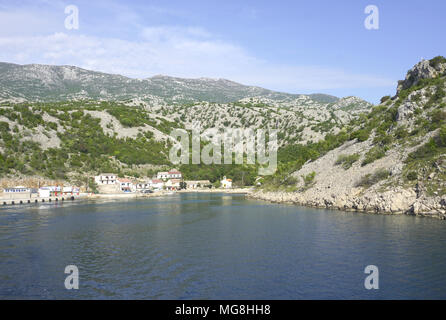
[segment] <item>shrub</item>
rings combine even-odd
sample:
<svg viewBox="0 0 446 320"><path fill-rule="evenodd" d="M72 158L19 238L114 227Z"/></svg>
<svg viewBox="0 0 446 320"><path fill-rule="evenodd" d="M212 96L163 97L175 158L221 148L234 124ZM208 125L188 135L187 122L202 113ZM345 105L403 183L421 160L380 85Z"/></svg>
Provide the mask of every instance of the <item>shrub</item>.
<svg viewBox="0 0 446 320"><path fill-rule="evenodd" d="M435 141L437 146L440 147L446 147L446 127L445 125L441 127L439 134Z"/></svg>
<svg viewBox="0 0 446 320"><path fill-rule="evenodd" d="M414 110L414 114L416 115L420 115L422 113L422 109L421 108L417 108Z"/></svg>
<svg viewBox="0 0 446 320"><path fill-rule="evenodd" d="M438 65L442 63L446 63L446 58L442 56L437 56L430 60L429 61L430 66L434 68L438 67Z"/></svg>
<svg viewBox="0 0 446 320"><path fill-rule="evenodd" d="M352 133L351 138L354 139L356 138L359 142L363 142L367 140L369 140L368 139L370 135L370 130L365 128L364 129L360 129Z"/></svg>
<svg viewBox="0 0 446 320"><path fill-rule="evenodd" d="M9 124L7 122L1 121L0 122L0 132L9 132L10 130Z"/></svg>
<svg viewBox="0 0 446 320"><path fill-rule="evenodd" d="M410 181L412 181L417 180L418 176L416 172L414 171L410 171L407 175L407 179Z"/></svg>
<svg viewBox="0 0 446 320"><path fill-rule="evenodd" d="M377 160L384 157L386 152L385 148L384 148L380 146L376 146L372 148L366 153L365 158L362 163L361 166L364 166L373 162L376 160Z"/></svg>
<svg viewBox="0 0 446 320"><path fill-rule="evenodd" d="M389 145L393 143L393 138L391 135L384 133L378 133L375 137L373 141L374 144L378 144L384 146Z"/></svg>
<svg viewBox="0 0 446 320"><path fill-rule="evenodd" d="M376 172L372 174L368 174L361 178L359 182L355 186L358 187L368 188L382 180L386 179L390 176L390 172L386 169L382 168L376 171Z"/></svg>
<svg viewBox="0 0 446 320"><path fill-rule="evenodd" d="M305 180L304 181L306 187L311 186L314 181L316 174L316 172L312 171L314 172L312 172L305 176L303 176L301 177Z"/></svg>
<svg viewBox="0 0 446 320"><path fill-rule="evenodd" d="M55 131L57 131L58 126L57 123L53 122L52 123L51 121L47 123L47 126L51 129Z"/></svg>
<svg viewBox="0 0 446 320"><path fill-rule="evenodd" d="M353 154L349 155L340 155L336 161L335 164L338 165L342 165L342 169L343 168L346 170L350 168L358 159L359 161L360 155L358 154Z"/></svg>
<svg viewBox="0 0 446 320"><path fill-rule="evenodd" d="M380 100L381 104L387 101L391 98L388 94L387 96L383 96Z"/></svg>
<svg viewBox="0 0 446 320"><path fill-rule="evenodd" d="M400 126L396 129L395 133L395 137L398 139L403 139L409 136L409 134L405 127L404 126Z"/></svg>
<svg viewBox="0 0 446 320"><path fill-rule="evenodd" d="M289 186L290 185L296 185L297 183L298 182L296 177L290 176L286 178L284 182L284 184Z"/></svg>
<svg viewBox="0 0 446 320"><path fill-rule="evenodd" d="M435 155L435 153L436 155L438 150L437 145L434 139L430 139L428 142L423 145L413 152L408 155L408 157L405 162L408 163L417 160L424 159L428 159Z"/></svg>

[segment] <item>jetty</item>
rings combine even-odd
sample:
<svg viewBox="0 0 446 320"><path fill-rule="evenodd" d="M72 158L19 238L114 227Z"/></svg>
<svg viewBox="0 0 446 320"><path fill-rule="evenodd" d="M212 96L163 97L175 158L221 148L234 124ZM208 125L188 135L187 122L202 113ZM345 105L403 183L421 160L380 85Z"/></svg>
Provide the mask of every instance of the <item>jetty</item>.
<svg viewBox="0 0 446 320"><path fill-rule="evenodd" d="M60 202L67 201L73 201L76 199L81 197L82 196L68 195L62 195L58 196L42 197L37 197L18 199L10 199L0 198L0 202L3 206L8 205L29 204L34 203L57 202L62 201Z"/></svg>

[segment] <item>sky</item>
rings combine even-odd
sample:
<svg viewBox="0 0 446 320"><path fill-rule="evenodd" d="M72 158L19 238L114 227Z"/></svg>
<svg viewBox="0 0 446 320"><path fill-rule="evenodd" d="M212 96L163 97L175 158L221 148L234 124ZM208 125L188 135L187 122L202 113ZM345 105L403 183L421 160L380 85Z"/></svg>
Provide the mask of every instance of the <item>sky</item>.
<svg viewBox="0 0 446 320"><path fill-rule="evenodd" d="M394 95L398 79L403 79L410 68L423 58L430 59L438 55L446 55L446 43L444 34L446 29L446 0L314 0L274 1L250 0L222 1L204 0L120 1L116 0L62 1L58 0L8 1L0 0L0 61L22 64L32 63L76 66L97 71L120 74L134 78L145 78L159 74L189 78L224 78L242 83L290 93L325 93L341 97L354 95L376 104L383 95ZM74 5L78 12L76 20L71 9ZM366 28L365 20L373 24L374 29ZM364 11L370 5L374 5L377 10ZM367 18L372 14L378 13L378 19Z"/></svg>

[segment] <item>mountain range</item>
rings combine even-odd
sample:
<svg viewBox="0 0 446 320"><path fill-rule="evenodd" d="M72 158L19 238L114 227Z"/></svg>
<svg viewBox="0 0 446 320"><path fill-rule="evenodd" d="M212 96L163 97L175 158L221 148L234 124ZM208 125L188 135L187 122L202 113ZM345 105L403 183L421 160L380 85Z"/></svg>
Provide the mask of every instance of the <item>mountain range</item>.
<svg viewBox="0 0 446 320"><path fill-rule="evenodd" d="M70 66L22 65L0 62L0 178L22 178L31 176L70 181L102 172L113 172L123 175L138 177L151 176L153 170L169 168L170 131L176 128L241 128L260 129L273 128L278 130L279 146L311 144L338 133L350 122L371 109L371 104L357 97L339 98L322 94L305 95L283 93L246 85L223 79L186 79L164 76L156 76L146 79L132 79L123 76L103 73ZM203 167L183 166L186 178L217 180L219 176L225 175L233 177L236 184L239 177L244 175L246 184L252 183L256 177L256 168L252 166L207 166Z"/></svg>
<svg viewBox="0 0 446 320"><path fill-rule="evenodd" d="M267 98L273 100L288 100L297 98L302 95L279 92L253 86L248 86L224 79L212 79L208 78L188 79L158 75L144 79L132 79L125 76L92 71L72 66L58 66L34 64L22 65L0 62L0 100L31 101L39 101L43 102L73 100L106 100L120 101L138 98L147 101L162 100L168 103L182 103L204 101L225 103L237 101L244 98L257 97ZM336 102L339 98L323 94L310 94L309 97L317 102L329 103Z"/></svg>
<svg viewBox="0 0 446 320"><path fill-rule="evenodd" d="M290 202L310 206L348 210L417 214L446 219L446 110L446 58L440 56L429 60L423 60L408 71L405 79L398 82L395 96L383 96L380 104L375 106L357 97L339 98L321 94L309 95L288 94L240 84L224 79L188 79L160 76L140 80L67 66L27 65L0 63L0 181L30 177L67 181L81 185L93 175L103 172L138 178L152 176L156 170L171 168L168 152L172 143L169 133L176 128L226 128L277 129L279 138L278 169L273 176L258 177L256 165L183 165L179 168L187 179L206 179L217 183L222 176L232 177L235 185L261 183L263 187L251 196L261 199Z"/></svg>

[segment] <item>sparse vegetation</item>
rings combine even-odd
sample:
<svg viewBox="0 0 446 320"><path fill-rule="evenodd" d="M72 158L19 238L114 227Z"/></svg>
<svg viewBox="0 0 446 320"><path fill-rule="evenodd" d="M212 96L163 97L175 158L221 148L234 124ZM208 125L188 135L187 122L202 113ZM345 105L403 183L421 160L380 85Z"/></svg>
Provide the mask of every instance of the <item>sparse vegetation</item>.
<svg viewBox="0 0 446 320"><path fill-rule="evenodd" d="M302 177L304 181L304 188L308 188L312 186L314 184L314 180L316 175L316 171L315 173L314 171Z"/></svg>
<svg viewBox="0 0 446 320"><path fill-rule="evenodd" d="M376 172L372 174L368 174L361 178L359 182L356 185L357 187L368 188L383 180L388 178L390 176L390 172L388 170L381 168L376 171Z"/></svg>
<svg viewBox="0 0 446 320"><path fill-rule="evenodd" d="M336 161L335 164L337 165L341 165L343 169L347 170L348 169L357 161L359 160L360 156L359 154L352 154L350 155L340 155Z"/></svg>
<svg viewBox="0 0 446 320"><path fill-rule="evenodd" d="M446 63L446 58L442 56L437 56L430 60L429 61L430 66L434 68L437 68L439 64L444 63Z"/></svg>
<svg viewBox="0 0 446 320"><path fill-rule="evenodd" d="M386 152L385 148L380 146L373 146L365 155L365 157L362 163L361 162L361 166L365 166L379 159L384 157Z"/></svg>
<svg viewBox="0 0 446 320"><path fill-rule="evenodd" d="M388 95L387 96L383 96L380 100L381 104L382 104L389 100L390 99L392 98Z"/></svg>

